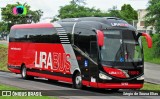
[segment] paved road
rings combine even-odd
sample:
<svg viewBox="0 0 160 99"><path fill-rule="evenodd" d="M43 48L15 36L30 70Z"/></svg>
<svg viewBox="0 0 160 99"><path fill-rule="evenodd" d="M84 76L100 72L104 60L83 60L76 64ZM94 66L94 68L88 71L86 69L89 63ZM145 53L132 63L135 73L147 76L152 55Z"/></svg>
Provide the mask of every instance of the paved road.
<svg viewBox="0 0 160 99"><path fill-rule="evenodd" d="M8 45L8 42L6 41L0 41L0 44L7 45Z"/></svg>
<svg viewBox="0 0 160 99"><path fill-rule="evenodd" d="M145 63L144 67L145 65L144 75L145 73L145 80L153 83L157 83L160 84L160 65L150 63L146 62Z"/></svg>
<svg viewBox="0 0 160 99"><path fill-rule="evenodd" d="M129 99L127 98L134 99L136 98L141 99L145 99L143 98L150 99L159 99L159 96L137 96L133 97L123 96L117 96L118 94L122 94L124 92L128 92L128 90L122 90L118 92L114 93L110 91L106 90L100 90L89 88L85 88L85 90L79 90L73 89L71 84L61 83L62 82L53 83L49 83L48 80L37 79L35 80L25 80L21 79L20 75L18 75L11 73L4 72L0 72L0 83L1 83L18 87L25 89L31 90L76 90L75 92L81 95L81 94L85 95L83 94L92 95L90 96L65 96L66 95L68 94L71 95L70 92L71 91L67 91L64 93L61 92L63 91L58 91L54 93L59 94L63 94L64 96L59 96L61 97L59 98L76 99L98 99L96 98L103 99L107 99L105 98L112 99ZM109 95L111 96L108 96Z"/></svg>

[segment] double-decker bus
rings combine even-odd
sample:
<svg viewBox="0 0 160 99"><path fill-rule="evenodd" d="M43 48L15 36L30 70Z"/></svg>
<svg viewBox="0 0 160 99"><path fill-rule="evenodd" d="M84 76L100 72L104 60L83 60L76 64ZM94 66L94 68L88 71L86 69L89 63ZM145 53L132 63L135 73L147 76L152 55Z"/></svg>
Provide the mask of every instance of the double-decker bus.
<svg viewBox="0 0 160 99"><path fill-rule="evenodd" d="M152 40L148 33L140 33L132 26L125 21L121 19L113 17L85 17L83 18L73 18L63 19L59 21L53 23L25 24L15 25L11 27L9 39L8 56L8 69L12 72L17 74L21 74L23 79L30 79L34 77L41 77L56 81L62 81L72 83L75 88L82 88L83 86L87 86L97 88L114 89L112 90L125 89L139 89L143 87L144 79L144 60L143 49L140 37L143 36L145 37L149 48L153 47L152 46Z"/></svg>

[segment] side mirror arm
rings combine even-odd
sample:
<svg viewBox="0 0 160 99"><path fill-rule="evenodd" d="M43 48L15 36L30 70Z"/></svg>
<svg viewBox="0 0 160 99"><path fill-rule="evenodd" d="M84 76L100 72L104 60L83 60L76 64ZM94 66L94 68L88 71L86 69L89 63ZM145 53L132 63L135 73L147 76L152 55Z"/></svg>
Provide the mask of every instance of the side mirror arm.
<svg viewBox="0 0 160 99"><path fill-rule="evenodd" d="M140 36L144 36L145 37L148 44L148 48L152 48L152 39L150 35L146 33L138 33L137 38L137 40Z"/></svg>

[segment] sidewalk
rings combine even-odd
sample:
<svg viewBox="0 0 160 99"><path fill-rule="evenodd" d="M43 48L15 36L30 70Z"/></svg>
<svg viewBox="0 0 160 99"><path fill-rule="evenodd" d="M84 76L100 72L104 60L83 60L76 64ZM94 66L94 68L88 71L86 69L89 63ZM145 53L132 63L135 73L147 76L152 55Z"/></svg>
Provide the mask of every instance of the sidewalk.
<svg viewBox="0 0 160 99"><path fill-rule="evenodd" d="M145 61L144 66L145 70L144 68L145 81L148 82L159 84L160 84L160 65L155 64L146 62Z"/></svg>
<svg viewBox="0 0 160 99"><path fill-rule="evenodd" d="M8 41L2 40L0 40L0 44L8 45Z"/></svg>

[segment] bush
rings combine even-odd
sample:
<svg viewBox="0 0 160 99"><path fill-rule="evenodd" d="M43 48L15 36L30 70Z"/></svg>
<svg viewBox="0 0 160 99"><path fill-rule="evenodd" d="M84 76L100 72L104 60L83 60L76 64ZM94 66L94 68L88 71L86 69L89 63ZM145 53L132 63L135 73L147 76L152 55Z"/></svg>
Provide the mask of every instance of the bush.
<svg viewBox="0 0 160 99"><path fill-rule="evenodd" d="M153 54L155 57L159 57L160 55L160 34L155 34L152 39L153 41L153 47L154 51Z"/></svg>
<svg viewBox="0 0 160 99"><path fill-rule="evenodd" d="M159 34L154 34L152 37L153 44L152 48L148 48L147 43L145 39L146 38L142 38L143 45L144 55L144 60L147 62L155 63L160 64L160 38L159 40L160 36Z"/></svg>

